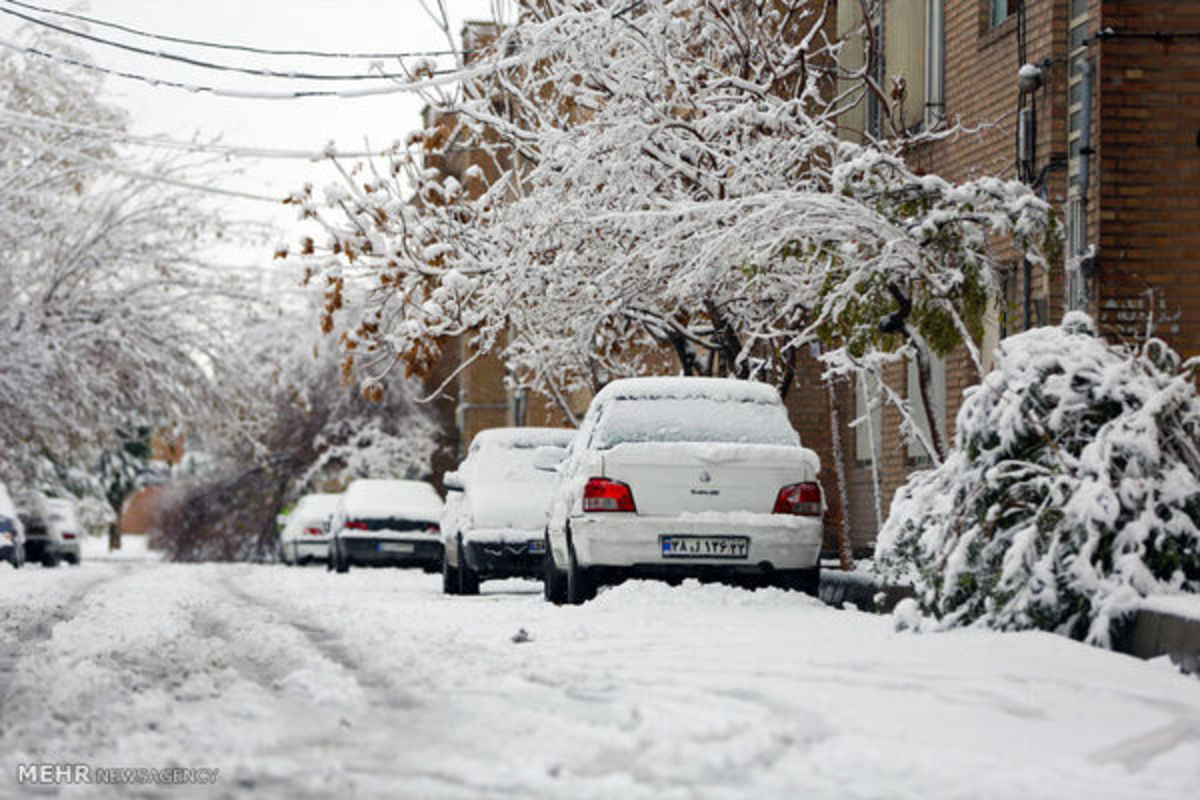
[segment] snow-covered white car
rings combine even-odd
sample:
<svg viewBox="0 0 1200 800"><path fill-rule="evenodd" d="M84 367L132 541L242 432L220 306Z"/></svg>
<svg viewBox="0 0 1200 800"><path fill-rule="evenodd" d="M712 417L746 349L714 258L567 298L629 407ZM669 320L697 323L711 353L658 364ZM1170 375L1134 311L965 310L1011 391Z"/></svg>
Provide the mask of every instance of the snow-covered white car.
<svg viewBox="0 0 1200 800"><path fill-rule="evenodd" d="M14 568L20 568L25 562L25 551L24 546L25 540L23 523L5 485L0 481L0 561L9 561Z"/></svg>
<svg viewBox="0 0 1200 800"><path fill-rule="evenodd" d="M46 497L39 491L26 489L18 491L16 499L19 517L24 527L25 539L24 548L26 560L39 562L45 567L56 567L60 562L59 550L61 543L58 531L51 527L49 519L50 515Z"/></svg>
<svg viewBox="0 0 1200 800"><path fill-rule="evenodd" d="M79 566L81 558L81 541L83 533L83 527L78 518L75 501L64 498L50 498L46 500L47 526L51 534L53 558L65 560L72 565Z"/></svg>
<svg viewBox="0 0 1200 800"><path fill-rule="evenodd" d="M533 466L536 447L565 447L575 435L574 429L522 427L489 429L477 433L460 468L442 477L447 493L441 524L444 545L443 589L446 594L478 594L480 580L513 577L542 577L546 512L554 485L554 476Z"/></svg>
<svg viewBox="0 0 1200 800"><path fill-rule="evenodd" d="M339 572L347 572L351 565L368 566L419 566L431 572L440 569L443 549L439 524L443 503L434 488L424 481L361 479L351 482L341 497L331 523L331 536L328 551L329 566Z"/></svg>
<svg viewBox="0 0 1200 800"><path fill-rule="evenodd" d="M689 577L817 592L824 509L817 454L802 446L777 392L771 386L729 379L677 377L624 379L612 382L596 395L569 449L540 448L536 457L538 468L556 470L558 478L547 527L548 554L543 578L546 600L579 604L594 596L598 587L636 576L674 581Z"/></svg>
<svg viewBox="0 0 1200 800"><path fill-rule="evenodd" d="M330 523L337 509L341 494L323 493L303 495L288 515L280 536L280 555L282 562L289 565L306 564L312 561L326 561L329 550Z"/></svg>

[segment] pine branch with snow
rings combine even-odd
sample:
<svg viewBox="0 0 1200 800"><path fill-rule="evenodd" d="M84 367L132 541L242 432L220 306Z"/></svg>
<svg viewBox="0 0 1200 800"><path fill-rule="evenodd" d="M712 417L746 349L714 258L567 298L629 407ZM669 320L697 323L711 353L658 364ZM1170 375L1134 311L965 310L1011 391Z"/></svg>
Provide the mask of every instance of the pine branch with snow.
<svg viewBox="0 0 1200 800"><path fill-rule="evenodd" d="M1200 591L1200 403L1195 386L1197 361L1185 362L1164 343L1154 338L1137 347L1110 345L1096 335L1091 319L1077 312L1068 314L1061 327L1035 329L1006 339L998 350L995 370L967 393L957 419L956 449L938 469L913 474L896 495L877 545L876 562L891 581L912 580L923 610L937 617L942 628L973 625L1009 630L1039 628L1110 647L1113 625L1148 595Z"/></svg>

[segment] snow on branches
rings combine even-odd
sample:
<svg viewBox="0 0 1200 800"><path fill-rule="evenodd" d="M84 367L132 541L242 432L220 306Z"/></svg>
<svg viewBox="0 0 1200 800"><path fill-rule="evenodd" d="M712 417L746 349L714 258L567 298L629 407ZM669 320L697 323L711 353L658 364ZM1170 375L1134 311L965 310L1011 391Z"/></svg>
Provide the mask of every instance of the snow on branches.
<svg viewBox="0 0 1200 800"><path fill-rule="evenodd" d="M217 390L218 356L228 329L218 309L220 299L239 297L237 278L203 262L199 252L217 237L232 232L187 194L121 172L124 161L107 138L87 132L88 127L109 128L123 125L124 113L98 99L99 84L85 72L45 59L26 59L6 51L0 55L0 83L5 89L4 109L81 127L48 125L33 128L0 121L0 318L0 473L22 474L31 479L45 457L77 464L88 446L112 438L127 414L166 413L179 420L196 412ZM184 165L162 162L150 165L148 171L168 179ZM37 42L40 49L62 48L54 42Z"/></svg>
<svg viewBox="0 0 1200 800"><path fill-rule="evenodd" d="M1001 629L1042 628L1108 647L1113 624L1145 595L1200 591L1200 403L1195 386L1197 362L1184 363L1165 343L1151 339L1138 348L1111 346L1096 336L1090 319L1076 312L1067 315L1061 327L1036 329L1006 339L998 350L995 370L968 392L957 419L956 449L938 469L915 473L897 493L877 546L877 562L889 580L913 580L922 609L938 618L942 627L981 625Z"/></svg>
<svg viewBox="0 0 1200 800"><path fill-rule="evenodd" d="M480 348L501 348L515 379L554 397L582 387L594 390L611 378L662 369L667 352L684 374L721 374L770 381L787 391L797 350L820 340L835 372L861 368L863 354L925 341L939 353L980 331L983 313L998 284L994 245L1005 242L1038 264L1050 222L1048 206L1019 183L987 178L958 185L912 171L902 155L915 141L859 145L839 138L836 115L868 89L840 89L830 4L809 2L729 3L716 0L650 0L637 4L569 0L528 3L517 23L492 33L460 95L430 94L428 124L384 170L375 165L347 171L345 184L319 198L309 189L293 199L330 234L326 244L308 249L307 266L330 281L357 281L375 329L358 333L379 354L424 367L447 336L469 335ZM897 336L879 332L879 320L895 311L897 295L912 308ZM498 65L480 77L478 63Z"/></svg>

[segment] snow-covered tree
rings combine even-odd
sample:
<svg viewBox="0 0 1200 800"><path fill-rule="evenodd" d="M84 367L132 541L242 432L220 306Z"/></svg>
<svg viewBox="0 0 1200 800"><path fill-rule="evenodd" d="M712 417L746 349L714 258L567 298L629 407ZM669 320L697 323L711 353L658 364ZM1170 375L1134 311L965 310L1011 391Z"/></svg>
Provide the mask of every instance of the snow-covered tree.
<svg viewBox="0 0 1200 800"><path fill-rule="evenodd" d="M92 460L94 445L113 442L128 415L186 420L220 406L216 398L233 382L221 373L225 353L234 337L233 305L222 298L242 298L241 278L204 260L205 249L232 231L192 193L174 186L195 164L144 158L132 165L100 131L123 126L124 113L98 98L99 84L91 73L55 60L5 52L0 53L0 78L6 111L25 115L26 123L0 116L0 472L11 478L36 473L45 458L63 467ZM62 53L66 48L51 39L30 42L42 51ZM37 125L26 124L33 117L47 121ZM66 50L77 61L87 56Z"/></svg>
<svg viewBox="0 0 1200 800"><path fill-rule="evenodd" d="M874 368L915 352L919 358L980 336L985 308L998 289L998 245L1043 264L1042 243L1051 223L1046 205L1018 183L986 178L959 184L912 171L902 157L913 139L857 144L838 138L837 116L875 87L861 69L841 91L830 4L805 0L735 3L712 0L647 0L641 3L547 0L523 5L524 14L477 54L460 94L427 93L434 122L385 165L363 165L320 194L307 188L292 199L327 228L327 241L302 243L305 261L331 285L327 315L349 306L348 288L357 285L368 325L356 330L347 343L373 349L376 368L387 369L394 359L420 368L431 363L447 336L468 335L482 348L500 348L517 380L558 399L578 388L594 389L613 377L661 369L667 353L684 374L728 374L791 386L796 353L819 340L834 373ZM468 153L475 163L456 179L431 166L460 160Z"/></svg>
<svg viewBox="0 0 1200 800"><path fill-rule="evenodd" d="M206 454L202 467L178 471L166 490L156 500L155 538L172 559L271 559L277 551L275 515L306 492L341 491L353 478L427 478L437 433L426 408L412 402L419 386L396 372L377 384L360 382L342 369L335 338L327 340L310 324L316 303L280 312L248 329L240 363L247 377L247 395L234 405L235 418L197 437L188 445Z"/></svg>
<svg viewBox="0 0 1200 800"><path fill-rule="evenodd" d="M938 618L941 626L980 625L1002 629L1043 628L1108 647L1113 624L1145 595L1200 591L1200 400L1196 392L1197 359L1184 363L1165 343L1152 338L1139 347L1113 346L1096 336L1091 319L1077 312L1068 314L1061 327L1035 329L1006 339L998 349L995 370L968 392L957 418L955 449L939 468L913 474L896 495L878 543L877 562L888 580L912 580L922 609Z"/></svg>

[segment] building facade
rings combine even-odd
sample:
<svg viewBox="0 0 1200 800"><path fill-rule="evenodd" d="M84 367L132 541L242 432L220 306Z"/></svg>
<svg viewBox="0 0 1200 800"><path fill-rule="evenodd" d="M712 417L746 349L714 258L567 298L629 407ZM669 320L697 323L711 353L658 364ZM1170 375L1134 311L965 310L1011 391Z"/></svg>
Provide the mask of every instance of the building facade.
<svg viewBox="0 0 1200 800"><path fill-rule="evenodd" d="M869 70L882 91L847 112L840 121L841 135L857 139L937 131L945 135L907 150L913 168L959 181L987 175L1024 181L1061 213L1062 247L1047 272L1000 250L1004 283L982 346L985 360L1003 336L1060 320L1068 308L1089 311L1110 339L1133 340L1145 336L1148 326L1187 357L1200 355L1200 274L1194 254L1200 249L1200 0L838 0L830 31L843 41L842 68ZM868 384L826 386L815 351L801 359L787 404L802 440L820 454L830 511L828 548L833 551L835 530L845 525L857 555L869 554L893 494L911 471L929 465L921 449L900 436L900 412L877 402L879 391ZM488 355L469 365L448 387L445 408L452 418L456 453L483 427L519 424L567 424L560 410L508 390L501 361ZM934 420L950 442L963 391L978 382L980 374L964 353L952 353L932 367ZM893 390L917 403L915 368L897 366L882 377ZM460 178L470 164L489 165L465 152L432 165ZM471 356L465 343L454 343L441 373L449 374ZM588 398L571 398L580 411Z"/></svg>

